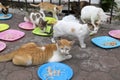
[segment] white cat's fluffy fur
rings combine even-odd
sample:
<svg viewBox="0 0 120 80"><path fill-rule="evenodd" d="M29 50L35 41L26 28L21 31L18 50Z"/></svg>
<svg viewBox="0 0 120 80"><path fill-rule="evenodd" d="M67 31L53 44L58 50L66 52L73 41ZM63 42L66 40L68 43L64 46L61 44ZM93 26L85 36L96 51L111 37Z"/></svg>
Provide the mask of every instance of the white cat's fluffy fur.
<svg viewBox="0 0 120 80"><path fill-rule="evenodd" d="M62 20L59 20L53 27L53 35L52 42L54 42L54 39L58 37L60 37L64 35L65 36L69 36L70 35L78 38L80 46L82 47L80 48L86 48L86 44L84 43L84 39L85 39L88 34L89 36L90 31L91 31L88 25L86 24L80 24L78 20L72 15L67 15L69 16L65 16Z"/></svg>
<svg viewBox="0 0 120 80"><path fill-rule="evenodd" d="M62 18L64 19L61 20L67 21L78 22L79 24L79 20L75 17L73 15L69 15Z"/></svg>
<svg viewBox="0 0 120 80"><path fill-rule="evenodd" d="M94 32L93 30L91 34L97 33L97 32L99 28L99 24L101 24L103 22L107 22L110 18L110 16L106 15L102 8L96 7L97 6L93 6L89 5L91 6L84 6L86 7L82 8L81 13L81 19L83 22L84 23L88 23L88 22L92 24L94 27Z"/></svg>

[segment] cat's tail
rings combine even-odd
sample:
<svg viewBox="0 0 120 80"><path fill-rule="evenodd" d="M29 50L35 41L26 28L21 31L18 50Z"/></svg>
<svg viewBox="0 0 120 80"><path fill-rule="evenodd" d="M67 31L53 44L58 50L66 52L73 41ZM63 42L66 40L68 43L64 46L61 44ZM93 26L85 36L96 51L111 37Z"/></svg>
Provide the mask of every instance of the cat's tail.
<svg viewBox="0 0 120 80"><path fill-rule="evenodd" d="M4 62L12 60L13 56L14 58L14 53L7 53L9 54L1 55L0 56L0 62Z"/></svg>
<svg viewBox="0 0 120 80"><path fill-rule="evenodd" d="M38 4L30 4L30 6L36 7L40 7L40 5Z"/></svg>

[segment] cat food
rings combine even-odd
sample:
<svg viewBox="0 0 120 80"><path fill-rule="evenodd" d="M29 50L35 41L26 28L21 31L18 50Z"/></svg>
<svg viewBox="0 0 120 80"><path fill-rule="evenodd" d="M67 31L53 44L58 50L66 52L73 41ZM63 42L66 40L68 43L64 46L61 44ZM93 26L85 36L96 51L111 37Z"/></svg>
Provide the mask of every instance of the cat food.
<svg viewBox="0 0 120 80"><path fill-rule="evenodd" d="M106 46L113 46L117 45L117 43L113 41L111 42L107 42L102 45Z"/></svg>
<svg viewBox="0 0 120 80"><path fill-rule="evenodd" d="M8 15L4 15L4 17L10 17Z"/></svg>
<svg viewBox="0 0 120 80"><path fill-rule="evenodd" d="M52 68L50 67L48 67L47 70L48 73L47 73L49 77L56 76L60 76L61 71L59 70L52 70Z"/></svg>

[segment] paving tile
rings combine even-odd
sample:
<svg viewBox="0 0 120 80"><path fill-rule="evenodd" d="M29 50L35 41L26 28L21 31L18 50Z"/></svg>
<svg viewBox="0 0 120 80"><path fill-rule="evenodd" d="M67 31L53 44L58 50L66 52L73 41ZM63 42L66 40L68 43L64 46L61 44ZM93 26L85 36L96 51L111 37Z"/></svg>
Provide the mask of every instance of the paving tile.
<svg viewBox="0 0 120 80"><path fill-rule="evenodd" d="M18 71L14 71L7 76L7 80L32 80L32 76L31 72L24 70L20 70Z"/></svg>
<svg viewBox="0 0 120 80"><path fill-rule="evenodd" d="M85 49L81 49L78 44L78 43L77 39L70 53L73 55L73 58L69 60L65 61L63 61L63 63L68 64L73 69L74 73L72 80L120 80L120 59L120 53L119 55L120 46L119 48L106 50L107 49L102 49L92 44L90 40L91 40L91 38L99 36L108 35L108 31L112 30L113 29L120 29L120 22L112 22L112 24L103 24L99 26L101 26L100 29L97 34L89 37L84 41L87 43L87 48ZM23 44L29 42L34 42L40 45L43 45L51 43L50 37L44 37L33 35L31 31L29 31L23 30L18 27L18 24L23 21L24 14L22 14L14 13L12 19L4 21L0 21L0 23L6 23L10 25L10 28L20 30L26 33L26 35L22 38L21 39L14 42L6 42L7 46L7 47L4 51L0 52L0 54L5 54L10 52L16 49ZM36 72L39 66L35 66L25 67L16 66L10 62L3 62L5 63L0 63L0 80L40 80L38 77Z"/></svg>
<svg viewBox="0 0 120 80"><path fill-rule="evenodd" d="M120 67L115 67L117 68L113 68L110 72L110 74L114 79L115 80L120 80Z"/></svg>
<svg viewBox="0 0 120 80"><path fill-rule="evenodd" d="M101 72L94 72L90 74L87 80L114 80L109 74Z"/></svg>

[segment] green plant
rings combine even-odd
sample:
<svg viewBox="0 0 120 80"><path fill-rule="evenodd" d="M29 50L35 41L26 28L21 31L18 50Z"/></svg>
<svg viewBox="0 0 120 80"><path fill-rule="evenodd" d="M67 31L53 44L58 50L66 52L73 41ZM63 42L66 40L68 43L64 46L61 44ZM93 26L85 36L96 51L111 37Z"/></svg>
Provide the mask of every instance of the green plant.
<svg viewBox="0 0 120 80"><path fill-rule="evenodd" d="M101 0L101 6L102 8L105 12L110 11L110 10L113 4L113 7L117 7L116 1L115 3L114 0Z"/></svg>

